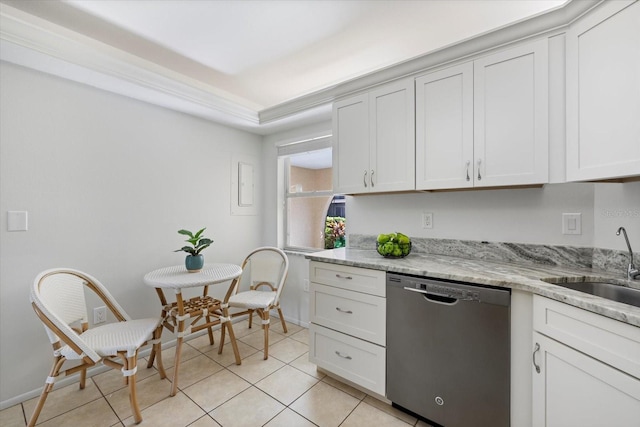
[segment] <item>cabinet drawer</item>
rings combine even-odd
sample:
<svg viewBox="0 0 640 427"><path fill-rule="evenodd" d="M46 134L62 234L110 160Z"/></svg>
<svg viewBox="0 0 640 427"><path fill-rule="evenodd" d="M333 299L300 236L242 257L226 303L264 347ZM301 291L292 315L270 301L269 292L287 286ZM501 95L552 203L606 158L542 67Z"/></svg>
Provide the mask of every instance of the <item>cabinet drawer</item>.
<svg viewBox="0 0 640 427"><path fill-rule="evenodd" d="M311 283L311 322L381 345L385 346L386 301L384 298L345 290L315 283Z"/></svg>
<svg viewBox="0 0 640 427"><path fill-rule="evenodd" d="M539 332L560 342L595 358L635 377L640 379L640 328L630 325L572 306L534 294L534 329Z"/></svg>
<svg viewBox="0 0 640 427"><path fill-rule="evenodd" d="M326 263L310 261L310 281L313 282L358 292L361 292L382 297L386 296L385 289L386 274L384 271L367 269Z"/></svg>
<svg viewBox="0 0 640 427"><path fill-rule="evenodd" d="M312 363L382 396L385 396L386 355L385 348L311 323L310 330L310 347L309 358Z"/></svg>

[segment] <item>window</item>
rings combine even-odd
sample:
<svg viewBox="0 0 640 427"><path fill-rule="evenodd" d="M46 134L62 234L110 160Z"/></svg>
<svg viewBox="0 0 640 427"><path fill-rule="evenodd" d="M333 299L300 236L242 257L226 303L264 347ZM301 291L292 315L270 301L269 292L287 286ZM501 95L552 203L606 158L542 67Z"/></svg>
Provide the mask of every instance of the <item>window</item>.
<svg viewBox="0 0 640 427"><path fill-rule="evenodd" d="M332 152L330 136L315 139L286 145L278 148L279 159L283 178L284 192L282 223L283 239L285 248L305 250L320 250L330 245L344 245L344 196L334 196L332 189Z"/></svg>

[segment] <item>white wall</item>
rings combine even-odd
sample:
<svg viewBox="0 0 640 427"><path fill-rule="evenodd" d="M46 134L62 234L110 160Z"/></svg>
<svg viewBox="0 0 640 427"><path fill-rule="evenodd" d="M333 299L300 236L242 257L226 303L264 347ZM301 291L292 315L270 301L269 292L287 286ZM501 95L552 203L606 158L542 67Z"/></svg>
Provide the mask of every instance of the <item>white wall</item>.
<svg viewBox="0 0 640 427"><path fill-rule="evenodd" d="M142 279L145 273L159 267L183 263L185 254L172 252L183 245L177 229L207 227L207 235L216 241L204 254L208 262L240 262L249 251L260 244L263 225L261 216L230 216L231 155L261 156L261 137L5 63L0 63L0 238L0 402L41 387L50 367L51 349L43 329L29 304L29 289L37 272L54 267L74 267L94 275L107 286L132 317L159 316L159 302L154 290L145 286ZM6 232L8 210L24 210L29 212L29 232Z"/></svg>
<svg viewBox="0 0 640 427"><path fill-rule="evenodd" d="M400 232L413 237L439 238L579 246L591 246L594 238L593 216L594 184L551 184L540 188L487 190L362 196L347 197L347 221L348 233L369 234ZM562 235L562 213L582 213L582 235ZM424 229L421 225L422 212L433 212L433 229Z"/></svg>
<svg viewBox="0 0 640 427"><path fill-rule="evenodd" d="M640 182L623 183L583 183L549 184L541 188L399 194L391 195L356 196L347 198L347 233L366 234L375 234L399 231L414 237L441 238L592 247L620 250L627 250L623 237L614 235L620 225L626 228L634 252L640 252ZM562 213L582 213L582 235L562 235ZM421 212L433 212L433 229L421 228Z"/></svg>
<svg viewBox="0 0 640 427"><path fill-rule="evenodd" d="M625 227L634 253L640 253L640 182L632 183L608 183L596 184L595 189L594 214L594 222L595 230L593 247L622 250L627 251L626 244L623 237L615 234L620 226ZM640 262L636 257L636 263Z"/></svg>

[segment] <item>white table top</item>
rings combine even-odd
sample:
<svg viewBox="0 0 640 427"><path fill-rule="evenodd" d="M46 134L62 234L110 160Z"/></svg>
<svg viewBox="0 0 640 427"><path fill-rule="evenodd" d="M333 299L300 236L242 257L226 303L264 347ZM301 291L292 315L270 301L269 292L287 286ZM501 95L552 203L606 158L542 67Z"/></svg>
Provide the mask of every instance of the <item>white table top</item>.
<svg viewBox="0 0 640 427"><path fill-rule="evenodd" d="M231 280L241 275L242 271L240 266L232 264L213 263L215 264L205 264L200 272L194 273L189 273L186 269L184 265L175 266L163 268L147 273L144 277L145 284L157 288L166 288L175 289L195 287L209 285L223 282Z"/></svg>

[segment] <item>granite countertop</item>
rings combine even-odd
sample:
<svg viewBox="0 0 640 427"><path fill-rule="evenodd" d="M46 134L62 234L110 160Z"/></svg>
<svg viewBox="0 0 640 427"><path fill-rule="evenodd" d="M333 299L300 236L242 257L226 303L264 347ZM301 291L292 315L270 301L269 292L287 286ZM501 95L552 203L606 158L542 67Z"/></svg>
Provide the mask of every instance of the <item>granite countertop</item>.
<svg viewBox="0 0 640 427"><path fill-rule="evenodd" d="M307 254L306 258L311 260L399 273L440 278L521 290L544 296L562 302L629 324L640 327L640 308L565 288L547 282L577 282L606 280L621 285L640 289L640 281L627 281L622 274L616 275L606 271L587 268L575 268L478 260L451 256L417 253L413 253L402 259L389 259L381 257L375 250L346 248L340 248Z"/></svg>

